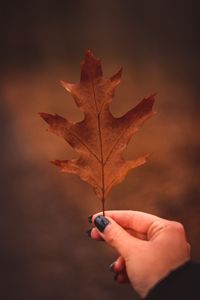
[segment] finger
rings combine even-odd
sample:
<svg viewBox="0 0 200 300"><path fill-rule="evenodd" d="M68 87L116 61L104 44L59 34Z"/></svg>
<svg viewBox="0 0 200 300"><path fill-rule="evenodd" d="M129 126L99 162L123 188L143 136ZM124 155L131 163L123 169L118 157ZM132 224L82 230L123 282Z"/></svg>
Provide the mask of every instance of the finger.
<svg viewBox="0 0 200 300"><path fill-rule="evenodd" d="M115 279L118 283L122 284L125 283L129 283L130 282L128 277L126 273L125 272L123 273L117 273L114 277L114 281Z"/></svg>
<svg viewBox="0 0 200 300"><path fill-rule="evenodd" d="M129 281L129 279L127 275L125 261L123 257L121 256L119 256L114 263L111 264L111 267L112 271L116 273L114 277L114 281L115 280L119 283L128 283Z"/></svg>
<svg viewBox="0 0 200 300"><path fill-rule="evenodd" d="M109 266L110 270L116 273L123 273L121 272L126 271L126 267L124 258L121 256L120 256Z"/></svg>
<svg viewBox="0 0 200 300"><path fill-rule="evenodd" d="M115 266L114 269L116 273L122 273L123 271L126 272L126 267L124 258L121 256L119 256L115 262Z"/></svg>
<svg viewBox="0 0 200 300"><path fill-rule="evenodd" d="M104 240L99 233L99 232L96 228L92 228L91 232L90 233L90 237L95 240L98 241L104 241Z"/></svg>
<svg viewBox="0 0 200 300"><path fill-rule="evenodd" d="M94 223L99 232L100 236L111 246L116 249L119 254L125 258L127 257L129 253L133 251L133 249L142 241L132 236L118 224L112 219L110 217L98 216L94 219Z"/></svg>
<svg viewBox="0 0 200 300"><path fill-rule="evenodd" d="M147 238L146 234L139 233L132 229L126 229L127 232L131 235L138 238L143 240L147 240ZM96 228L93 228L90 232L90 237L95 240L98 241L104 241L101 236L99 232Z"/></svg>
<svg viewBox="0 0 200 300"><path fill-rule="evenodd" d="M121 226L126 229L131 229L138 233L143 234L145 235L152 224L157 220L164 222L168 221L160 218L151 214L149 214L137 211L123 210L125 211L106 211L105 213L106 217L110 217ZM102 212L93 215L92 220L94 223L94 219L99 215L102 215Z"/></svg>

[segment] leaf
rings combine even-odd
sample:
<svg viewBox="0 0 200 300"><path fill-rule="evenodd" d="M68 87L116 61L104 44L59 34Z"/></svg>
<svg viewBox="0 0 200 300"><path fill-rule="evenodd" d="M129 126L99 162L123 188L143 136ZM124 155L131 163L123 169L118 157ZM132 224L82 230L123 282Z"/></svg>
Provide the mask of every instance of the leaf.
<svg viewBox="0 0 200 300"><path fill-rule="evenodd" d="M116 88L121 80L122 68L113 76L104 80L100 60L95 58L92 52L89 49L85 54L85 59L81 64L81 74L80 83L73 84L61 81L62 86L72 95L77 105L84 112L84 118L81 122L73 123L58 115L54 115L45 113L40 113L41 116L50 126L49 130L65 139L74 149L81 156L77 159L67 160L56 160L51 162L59 167L63 172L72 173L77 175L92 186L96 195L102 200L104 212L104 204L106 196L113 186L121 182L130 170L142 165L147 161L148 154L133 160L124 160L123 154L130 140L133 135L145 121L153 115L152 108L154 101L154 96L144 99L135 107L119 118L115 118L111 113L109 107L113 97Z"/></svg>

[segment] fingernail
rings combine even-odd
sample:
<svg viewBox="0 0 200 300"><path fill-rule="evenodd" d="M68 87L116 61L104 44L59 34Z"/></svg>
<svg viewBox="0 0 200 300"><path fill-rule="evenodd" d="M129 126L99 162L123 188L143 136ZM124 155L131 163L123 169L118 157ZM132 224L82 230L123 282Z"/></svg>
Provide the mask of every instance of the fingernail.
<svg viewBox="0 0 200 300"><path fill-rule="evenodd" d="M114 262L109 265L109 269L110 271L115 273L114 266L115 268L115 262Z"/></svg>
<svg viewBox="0 0 200 300"><path fill-rule="evenodd" d="M103 216L97 216L94 221L96 227L97 227L99 231L103 232L104 231L106 227L109 223L108 219L107 219Z"/></svg>
<svg viewBox="0 0 200 300"><path fill-rule="evenodd" d="M89 215L91 216L88 216L88 222L91 223L92 223L92 219L93 215Z"/></svg>
<svg viewBox="0 0 200 300"><path fill-rule="evenodd" d="M90 230L86 230L86 235L87 233L88 237L91 237L91 233L92 229L88 229Z"/></svg>

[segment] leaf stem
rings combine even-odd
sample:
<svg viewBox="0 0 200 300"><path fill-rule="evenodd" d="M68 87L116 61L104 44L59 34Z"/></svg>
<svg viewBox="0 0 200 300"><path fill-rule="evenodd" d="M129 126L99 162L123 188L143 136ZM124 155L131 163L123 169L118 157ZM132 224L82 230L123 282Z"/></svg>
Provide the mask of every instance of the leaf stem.
<svg viewBox="0 0 200 300"><path fill-rule="evenodd" d="M102 200L102 206L103 216L105 216L105 199L103 195Z"/></svg>

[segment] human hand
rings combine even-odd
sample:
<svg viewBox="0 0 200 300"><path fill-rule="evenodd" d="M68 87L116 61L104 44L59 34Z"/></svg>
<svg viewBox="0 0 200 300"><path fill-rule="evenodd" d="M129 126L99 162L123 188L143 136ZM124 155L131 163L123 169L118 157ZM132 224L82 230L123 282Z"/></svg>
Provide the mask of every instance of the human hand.
<svg viewBox="0 0 200 300"><path fill-rule="evenodd" d="M134 211L106 211L106 218L100 213L93 215L91 221L95 226L90 233L91 238L95 240L105 240L111 246L117 250L120 255L111 268L117 273L116 281L120 283L129 281L138 294L142 297L146 296L151 288L159 281L165 277L173 270L180 266L190 259L190 246L187 242L183 225L174 221L169 221L150 214Z"/></svg>

